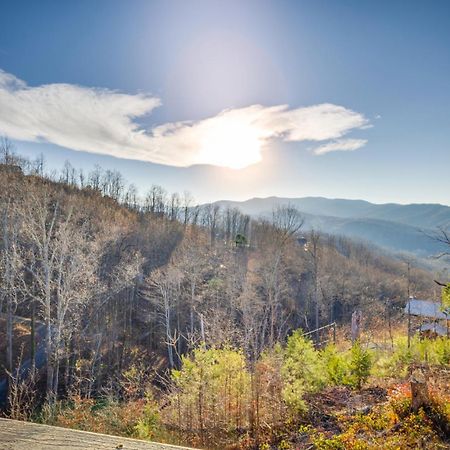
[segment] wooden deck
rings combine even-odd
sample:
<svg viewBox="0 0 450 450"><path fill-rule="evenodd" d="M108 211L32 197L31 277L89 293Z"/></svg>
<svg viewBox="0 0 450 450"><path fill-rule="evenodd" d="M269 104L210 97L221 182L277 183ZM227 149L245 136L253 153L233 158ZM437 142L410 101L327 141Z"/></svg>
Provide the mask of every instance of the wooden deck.
<svg viewBox="0 0 450 450"><path fill-rule="evenodd" d="M143 450L174 450L187 449L187 447L180 447L125 438L62 428L0 418L0 449L35 450L59 449L76 450L93 449L100 450L104 449Z"/></svg>

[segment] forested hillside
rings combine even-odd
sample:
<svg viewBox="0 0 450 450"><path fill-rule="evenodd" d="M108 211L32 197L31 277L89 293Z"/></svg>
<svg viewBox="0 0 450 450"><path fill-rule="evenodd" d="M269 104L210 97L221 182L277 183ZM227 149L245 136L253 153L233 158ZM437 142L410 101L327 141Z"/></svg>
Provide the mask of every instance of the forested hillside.
<svg viewBox="0 0 450 450"><path fill-rule="evenodd" d="M325 385L325 379L313 380L293 400L281 387L281 378L261 391L261 408L259 412L250 408L251 380L256 370L276 380L283 372L295 387L296 372L287 365L279 374L282 363L281 349L290 335L290 345L308 353L314 366L315 350L295 329L309 331L336 321L340 338L347 339L352 311L361 310L368 330L389 329L403 309L408 293L421 297L440 297L430 273L385 255L380 250L350 240L312 231L304 232L302 215L293 207L279 206L268 219L254 219L233 208L222 208L218 205L196 206L189 195L168 194L156 185L140 201L133 186L127 186L119 173L97 169L86 175L66 164L61 173L46 175L42 160L29 162L4 147L0 170L1 259L0 284L2 349L1 392L5 411L14 417L29 418L39 414L43 421L109 432L98 417L84 423L73 411L86 415L96 399L109 398L111 411L125 427L112 432L150 437L155 423L161 419L180 438L203 446L226 437L225 429L246 434L251 427L282 423L289 405L296 410L303 410L303 394ZM225 383L229 405L221 405L220 394L216 406L194 398L186 388L198 382L213 389L214 383ZM278 398L276 414L270 420L268 404Z"/></svg>

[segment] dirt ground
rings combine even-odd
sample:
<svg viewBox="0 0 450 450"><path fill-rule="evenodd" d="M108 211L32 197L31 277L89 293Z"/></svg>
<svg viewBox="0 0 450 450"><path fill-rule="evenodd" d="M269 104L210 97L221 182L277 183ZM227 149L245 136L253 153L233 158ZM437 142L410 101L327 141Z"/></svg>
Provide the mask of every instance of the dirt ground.
<svg viewBox="0 0 450 450"><path fill-rule="evenodd" d="M49 449L86 450L93 449L100 450L104 449L143 450L164 450L187 449L187 447L180 447L163 444L153 443L132 439L74 430L6 419L0 419L0 450L45 450Z"/></svg>

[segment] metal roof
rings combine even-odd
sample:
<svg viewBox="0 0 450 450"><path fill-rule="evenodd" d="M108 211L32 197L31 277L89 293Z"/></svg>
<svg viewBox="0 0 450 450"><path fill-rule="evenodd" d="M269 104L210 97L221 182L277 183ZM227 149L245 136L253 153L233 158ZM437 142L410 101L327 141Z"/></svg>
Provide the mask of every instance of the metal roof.
<svg viewBox="0 0 450 450"><path fill-rule="evenodd" d="M427 317L437 319L450 319L448 316L443 313L441 309L442 305L439 303L427 300L423 300L412 298L407 303L405 307L405 313L409 314L416 316Z"/></svg>

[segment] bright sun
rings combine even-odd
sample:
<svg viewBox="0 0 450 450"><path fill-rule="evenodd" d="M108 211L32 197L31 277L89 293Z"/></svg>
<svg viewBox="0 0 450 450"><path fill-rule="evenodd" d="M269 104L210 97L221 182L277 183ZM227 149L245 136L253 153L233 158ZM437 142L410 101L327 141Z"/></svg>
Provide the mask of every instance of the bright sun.
<svg viewBox="0 0 450 450"><path fill-rule="evenodd" d="M235 119L228 119L210 125L202 137L199 155L201 159L208 160L211 164L236 169L240 169L256 163L261 160L261 134L257 128L241 120Z"/></svg>

